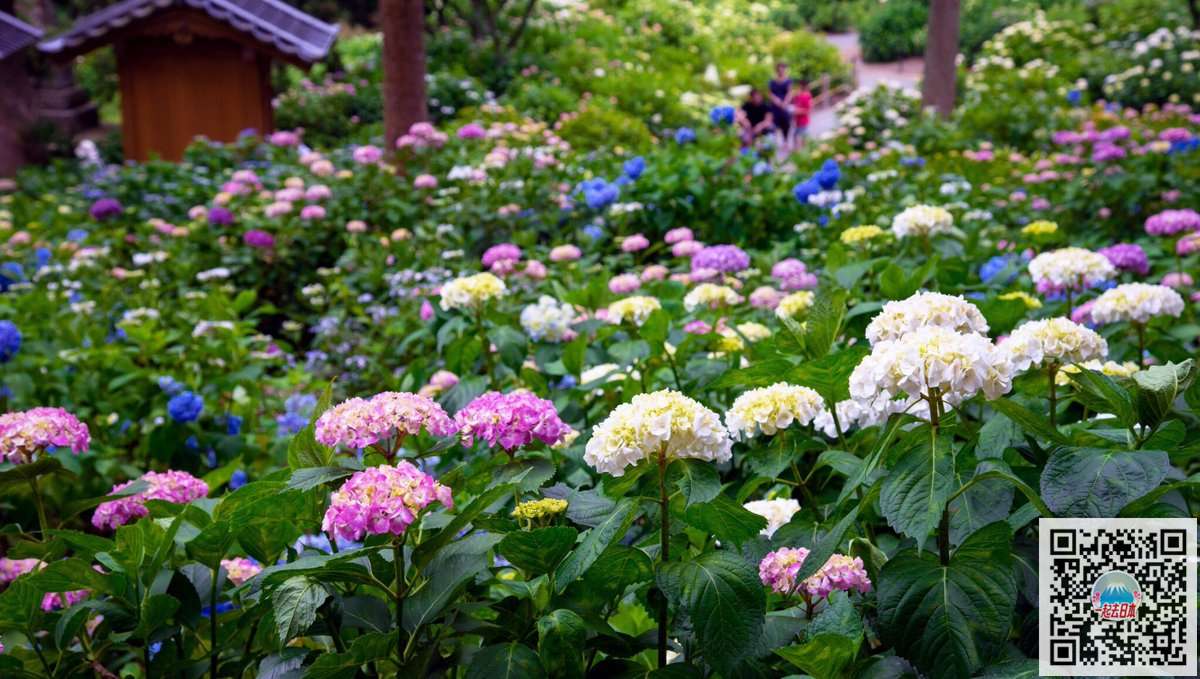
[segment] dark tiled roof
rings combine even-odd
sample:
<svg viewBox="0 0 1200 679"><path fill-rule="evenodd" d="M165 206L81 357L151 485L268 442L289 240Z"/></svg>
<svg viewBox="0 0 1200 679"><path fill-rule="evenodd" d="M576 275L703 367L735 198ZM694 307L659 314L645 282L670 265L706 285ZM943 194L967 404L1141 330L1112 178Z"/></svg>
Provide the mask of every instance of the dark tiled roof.
<svg viewBox="0 0 1200 679"><path fill-rule="evenodd" d="M43 35L40 30L4 12L0 12L0 60L3 60L35 43Z"/></svg>
<svg viewBox="0 0 1200 679"><path fill-rule="evenodd" d="M288 54L310 62L322 59L332 44L338 31L338 26L325 23L278 0L125 0L81 18L65 33L42 42L39 47L43 52L54 53L70 49L90 40L101 38L110 31L123 27L163 9L175 6L184 6L196 9Z"/></svg>

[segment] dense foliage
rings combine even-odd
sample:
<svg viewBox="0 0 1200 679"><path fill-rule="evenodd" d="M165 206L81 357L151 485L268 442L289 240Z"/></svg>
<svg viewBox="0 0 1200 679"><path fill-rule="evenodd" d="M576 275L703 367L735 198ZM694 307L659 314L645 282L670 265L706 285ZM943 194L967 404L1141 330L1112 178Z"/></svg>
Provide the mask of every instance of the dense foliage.
<svg viewBox="0 0 1200 679"><path fill-rule="evenodd" d="M225 145L194 144L182 164L106 165L84 146L80 161L27 171L0 201L0 484L5 490L0 585L0 672L7 676L488 676L503 668L505 676L1028 676L1037 671L1037 518L1196 515L1200 496L1200 387L1196 378L1196 262L1200 252L1200 104L1186 77L1176 89L1142 89L1130 78L1109 80L1088 54L1110 44L1110 65L1141 57L1137 43L1168 53L1157 68L1193 74L1195 34L1151 26L1132 43L1039 16L995 35L963 78L963 105L948 122L921 113L915 93L883 88L843 103L839 128L786 159L767 149L743 152L721 106L731 104L722 72L706 95L603 108L643 124L635 132L581 104L547 123L484 97L410 130L393 154L370 144L370 121L333 120L319 138L286 130ZM651 78L703 8L628 5L606 12L574 8L582 24L636 26L669 36L642 60L646 72L597 65L590 42L557 45L557 69L537 76L550 88L573 77L567 63L619 70L625 83ZM298 116L338 94L313 87L284 94ZM377 58L369 39L349 43L363 65Z"/></svg>

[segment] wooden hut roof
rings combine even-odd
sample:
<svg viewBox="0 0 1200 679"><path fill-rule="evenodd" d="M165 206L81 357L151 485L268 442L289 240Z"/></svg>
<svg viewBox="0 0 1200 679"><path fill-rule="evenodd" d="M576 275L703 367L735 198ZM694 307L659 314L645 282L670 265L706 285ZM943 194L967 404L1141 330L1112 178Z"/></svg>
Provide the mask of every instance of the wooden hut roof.
<svg viewBox="0 0 1200 679"><path fill-rule="evenodd" d="M86 51L114 32L162 10L178 7L195 9L288 55L309 63L322 59L330 49L339 27L321 21L278 0L123 0L106 8L81 18L66 32L40 43L39 50L51 54L70 54Z"/></svg>
<svg viewBox="0 0 1200 679"><path fill-rule="evenodd" d="M34 44L43 35L40 30L7 13L0 11L0 60L6 59L10 56Z"/></svg>

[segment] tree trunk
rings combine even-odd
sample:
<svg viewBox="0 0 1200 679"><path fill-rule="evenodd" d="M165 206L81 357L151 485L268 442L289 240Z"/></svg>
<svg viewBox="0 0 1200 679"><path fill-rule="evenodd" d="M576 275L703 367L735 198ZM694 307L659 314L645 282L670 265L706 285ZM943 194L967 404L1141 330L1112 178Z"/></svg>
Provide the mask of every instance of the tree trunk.
<svg viewBox="0 0 1200 679"><path fill-rule="evenodd" d="M426 62L424 44L424 9L422 0L380 0L380 19L384 37L383 43L385 144L388 150L393 149L397 138L405 133L413 123L427 120L426 95Z"/></svg>
<svg viewBox="0 0 1200 679"><path fill-rule="evenodd" d="M948 117L954 109L956 97L956 76L959 33L960 0L931 0L924 61L923 96L923 107L934 107L942 117Z"/></svg>

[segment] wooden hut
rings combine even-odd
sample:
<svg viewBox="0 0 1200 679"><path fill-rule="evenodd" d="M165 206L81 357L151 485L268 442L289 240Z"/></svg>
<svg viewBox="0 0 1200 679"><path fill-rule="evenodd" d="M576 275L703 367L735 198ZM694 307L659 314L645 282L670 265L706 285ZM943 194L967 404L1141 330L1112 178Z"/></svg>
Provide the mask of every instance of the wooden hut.
<svg viewBox="0 0 1200 679"><path fill-rule="evenodd" d="M25 137L33 117L33 84L27 70L26 51L42 36L41 31L0 10L0 178L12 175L25 159Z"/></svg>
<svg viewBox="0 0 1200 679"><path fill-rule="evenodd" d="M248 128L264 133L272 129L270 65L274 59L305 67L325 56L337 33L337 25L326 24L277 0L124 0L80 19L67 32L39 44L41 52L67 59L111 43L115 48L121 96L123 145L127 159L145 160L153 155L176 161L198 134L217 141L231 141Z"/></svg>

